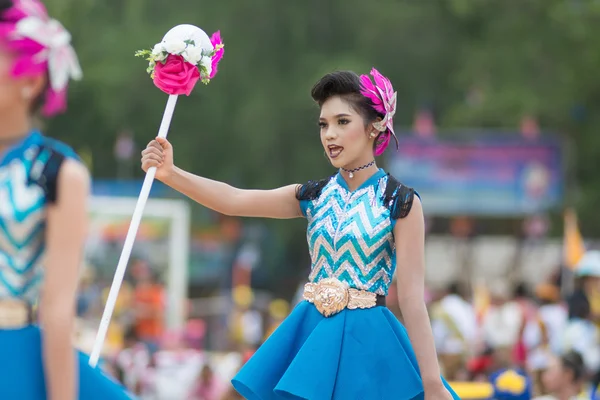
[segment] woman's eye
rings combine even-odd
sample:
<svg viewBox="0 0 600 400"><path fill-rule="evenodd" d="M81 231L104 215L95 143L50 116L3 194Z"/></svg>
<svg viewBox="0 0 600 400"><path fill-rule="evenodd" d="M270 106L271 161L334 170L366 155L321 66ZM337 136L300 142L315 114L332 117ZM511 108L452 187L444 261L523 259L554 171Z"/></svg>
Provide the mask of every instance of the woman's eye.
<svg viewBox="0 0 600 400"><path fill-rule="evenodd" d="M342 119L339 120L339 124L344 125L348 124L349 123L351 122L347 119L342 118Z"/></svg>
<svg viewBox="0 0 600 400"><path fill-rule="evenodd" d="M325 128L327 126L326 123L322 122L318 122L320 123L318 124L321 129Z"/></svg>

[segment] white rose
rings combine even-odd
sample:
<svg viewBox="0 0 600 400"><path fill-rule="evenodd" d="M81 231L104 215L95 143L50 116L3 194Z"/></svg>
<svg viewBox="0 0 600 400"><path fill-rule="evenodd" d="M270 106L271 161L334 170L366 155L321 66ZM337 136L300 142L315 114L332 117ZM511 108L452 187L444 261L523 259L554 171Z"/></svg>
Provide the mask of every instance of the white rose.
<svg viewBox="0 0 600 400"><path fill-rule="evenodd" d="M164 49L170 54L179 55L186 50L186 43L182 41L167 41L162 45L164 45Z"/></svg>
<svg viewBox="0 0 600 400"><path fill-rule="evenodd" d="M210 75L212 71L212 58L208 56L203 56L201 61L201 65L206 69L206 77L210 76Z"/></svg>
<svg viewBox="0 0 600 400"><path fill-rule="evenodd" d="M184 53L183 54L184 59L188 62L194 65L198 64L202 58L202 48L195 46L188 46Z"/></svg>
<svg viewBox="0 0 600 400"><path fill-rule="evenodd" d="M152 56L153 56L155 60L163 62L166 58L165 51L164 47L162 43L160 43L155 45L152 51Z"/></svg>

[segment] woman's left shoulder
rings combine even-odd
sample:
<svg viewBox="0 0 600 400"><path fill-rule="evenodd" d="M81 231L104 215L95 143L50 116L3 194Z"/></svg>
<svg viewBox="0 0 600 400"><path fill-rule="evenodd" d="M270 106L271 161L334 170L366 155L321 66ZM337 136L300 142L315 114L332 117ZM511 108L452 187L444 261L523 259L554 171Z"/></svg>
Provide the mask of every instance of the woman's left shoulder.
<svg viewBox="0 0 600 400"><path fill-rule="evenodd" d="M420 208L420 197L414 188L408 186L402 183L391 174L387 173L384 178L385 180L385 190L383 196L384 205L389 209L393 220L404 218L408 216L412 208L416 205Z"/></svg>
<svg viewBox="0 0 600 400"><path fill-rule="evenodd" d="M55 203L57 198L59 176L64 180L71 182L87 181L88 171L74 150L66 144L60 141L50 138L41 135L37 145L38 150L35 156L32 169L30 173L30 181L38 185L44 190L46 199L50 203Z"/></svg>
<svg viewBox="0 0 600 400"><path fill-rule="evenodd" d="M59 140L50 137L42 136L40 140L39 146L41 151L45 151L67 159L73 159L77 161L81 161L79 157L72 147L65 143Z"/></svg>

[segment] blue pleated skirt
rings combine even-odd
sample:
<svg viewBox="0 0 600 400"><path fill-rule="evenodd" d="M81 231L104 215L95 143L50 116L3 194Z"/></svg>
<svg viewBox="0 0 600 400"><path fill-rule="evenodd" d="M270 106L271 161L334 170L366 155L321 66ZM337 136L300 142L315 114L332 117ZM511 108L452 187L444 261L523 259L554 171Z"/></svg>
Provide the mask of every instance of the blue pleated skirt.
<svg viewBox="0 0 600 400"><path fill-rule="evenodd" d="M29 326L23 329L11 330L0 330L0 400L43 400L47 398L46 391L42 352L41 331L37 326ZM88 357L82 353L78 353L79 367L79 400L118 400L133 399L120 384L105 375L100 368L93 368L88 365Z"/></svg>
<svg viewBox="0 0 600 400"><path fill-rule="evenodd" d="M414 352L405 328L386 307L357 310L345 310L329 318L323 317L310 302L302 301L242 368L232 381L234 388L247 400L407 400L424 398L423 386ZM459 398L444 379L445 384L455 399Z"/></svg>

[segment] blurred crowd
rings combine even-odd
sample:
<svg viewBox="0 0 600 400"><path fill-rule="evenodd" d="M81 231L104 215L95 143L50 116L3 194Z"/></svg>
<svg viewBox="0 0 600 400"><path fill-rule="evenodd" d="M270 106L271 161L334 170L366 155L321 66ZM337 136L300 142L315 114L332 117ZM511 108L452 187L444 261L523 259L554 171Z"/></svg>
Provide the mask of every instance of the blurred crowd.
<svg viewBox="0 0 600 400"><path fill-rule="evenodd" d="M600 252L592 251L586 254L578 265L571 290L565 291L565 276L559 273L534 286L498 281L475 287L462 282L453 283L443 290L428 290L427 300L436 347L444 376L451 382L492 382L496 391L495 399L503 389L513 397L520 390L524 395L518 399L539 398L565 400L584 396L588 400L600 381ZM226 331L227 351L213 352L206 348L207 325L201 319L190 319L183 330L175 332L164 328L165 303L163 286L145 262L136 260L131 269L131 278L122 288L108 337L104 368L144 400L217 400L240 399L229 383L232 376L289 313L290 303L276 298L264 310L255 306L252 291L247 287L236 288L232 294L232 307L225 319ZM107 288L95 287L91 276L85 278L79 306L80 317L99 312L107 294ZM388 307L402 319L393 285L388 298ZM90 324L87 347L92 342L96 326ZM301 285L292 305L301 300ZM87 339L80 337L80 344Z"/></svg>
<svg viewBox="0 0 600 400"><path fill-rule="evenodd" d="M591 251L584 256L577 267L572 290L565 291L564 276L557 275L531 288L521 283L513 287L501 282L495 282L488 287L468 292L458 283L450 285L445 291L434 296L429 306L432 325L437 350L444 375L451 381L467 381L494 382L500 372L513 371L512 377L523 382L523 398L571 399L581 396L591 399L600 380L600 252Z"/></svg>

